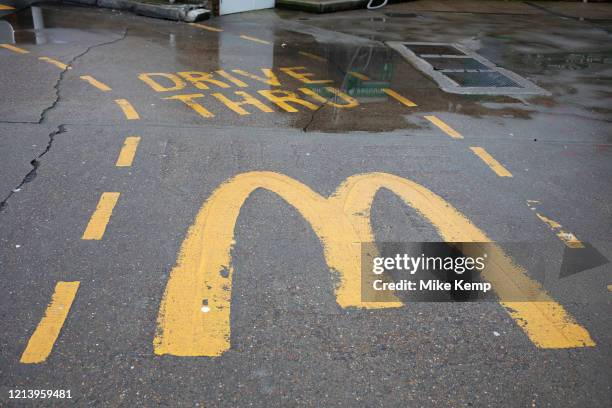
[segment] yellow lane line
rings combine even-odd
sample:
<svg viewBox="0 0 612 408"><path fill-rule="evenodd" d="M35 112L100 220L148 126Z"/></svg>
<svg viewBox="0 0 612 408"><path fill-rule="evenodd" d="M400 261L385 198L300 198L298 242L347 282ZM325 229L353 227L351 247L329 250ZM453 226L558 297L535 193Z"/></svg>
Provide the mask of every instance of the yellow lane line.
<svg viewBox="0 0 612 408"><path fill-rule="evenodd" d="M436 116L431 115L429 116L425 116L425 118L451 137L457 139L463 139L463 136L458 132Z"/></svg>
<svg viewBox="0 0 612 408"><path fill-rule="evenodd" d="M347 73L355 77L364 81L369 81L370 79L369 77L361 73L352 71L350 71Z"/></svg>
<svg viewBox="0 0 612 408"><path fill-rule="evenodd" d="M570 248L584 248L584 244L572 233L564 231L561 224L545 216L538 212L536 212L536 216L547 225L566 246ZM527 200L528 207L535 211L535 204L540 202L532 200Z"/></svg>
<svg viewBox="0 0 612 408"><path fill-rule="evenodd" d="M87 82L91 85L102 91L106 92L111 91L111 88L105 84L97 80L91 76L85 75L87 76L80 76L80 80L81 79Z"/></svg>
<svg viewBox="0 0 612 408"><path fill-rule="evenodd" d="M0 47L10 50L14 52L22 54L26 54L30 52L26 50L9 44L0 44Z"/></svg>
<svg viewBox="0 0 612 408"><path fill-rule="evenodd" d="M299 54L315 60L322 62L327 62L327 59L324 58L314 54L302 51L298 51Z"/></svg>
<svg viewBox="0 0 612 408"><path fill-rule="evenodd" d="M263 44L271 44L271 43L265 40L260 39L253 37L245 35L240 35L240 38L251 41L256 42Z"/></svg>
<svg viewBox="0 0 612 408"><path fill-rule="evenodd" d="M79 281L69 282L65 282L61 281L56 284L55 290L53 294L44 316L31 336L25 349L19 362L28 364L44 362L51 352L66 319L79 287Z"/></svg>
<svg viewBox="0 0 612 408"><path fill-rule="evenodd" d="M0 10L14 10L15 8L11 6L2 4L0 4Z"/></svg>
<svg viewBox="0 0 612 408"><path fill-rule="evenodd" d="M408 107L415 107L418 105L417 104L401 95L394 91L388 88L384 88L383 91L384 92L389 96L395 99L401 103Z"/></svg>
<svg viewBox="0 0 612 408"><path fill-rule="evenodd" d="M114 208L120 195L118 192L106 192L102 194L98 204L83 234L82 239L85 240L98 240L102 239Z"/></svg>
<svg viewBox="0 0 612 408"><path fill-rule="evenodd" d="M141 118L135 109L130 103L130 102L125 99L116 99L115 101L117 104L122 110L127 120L137 120Z"/></svg>
<svg viewBox="0 0 612 408"><path fill-rule="evenodd" d="M124 144L121 150L118 158L116 164L117 167L129 167L132 165L136 152L139 143L142 137L135 136L131 136L125 138Z"/></svg>
<svg viewBox="0 0 612 408"><path fill-rule="evenodd" d="M61 69L65 70L68 69L72 69L68 65L61 62L52 58L48 57L39 57L38 59L49 63L56 66Z"/></svg>
<svg viewBox="0 0 612 408"><path fill-rule="evenodd" d="M213 32L223 32L223 29L221 29L213 27L198 23L190 23L190 25L194 26Z"/></svg>
<svg viewBox="0 0 612 408"><path fill-rule="evenodd" d="M502 165L494 158L482 147L470 147L471 150L492 169L498 176L503 177L513 177L513 175Z"/></svg>

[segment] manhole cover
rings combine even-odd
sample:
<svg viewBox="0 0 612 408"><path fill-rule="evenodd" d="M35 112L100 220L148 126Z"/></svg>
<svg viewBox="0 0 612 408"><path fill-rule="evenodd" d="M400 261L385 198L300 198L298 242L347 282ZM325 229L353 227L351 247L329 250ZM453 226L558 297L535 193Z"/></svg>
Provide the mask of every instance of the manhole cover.
<svg viewBox="0 0 612 408"><path fill-rule="evenodd" d="M434 57L424 57L423 59L429 63L436 70L491 70L487 66L472 58L467 57L463 58L456 58Z"/></svg>
<svg viewBox="0 0 612 408"><path fill-rule="evenodd" d="M465 94L517 95L538 94L549 95L550 93L518 75L508 70L497 66L485 58L472 51L457 44L435 43L425 43L387 42L386 44L397 51L415 67L430 77L446 92Z"/></svg>

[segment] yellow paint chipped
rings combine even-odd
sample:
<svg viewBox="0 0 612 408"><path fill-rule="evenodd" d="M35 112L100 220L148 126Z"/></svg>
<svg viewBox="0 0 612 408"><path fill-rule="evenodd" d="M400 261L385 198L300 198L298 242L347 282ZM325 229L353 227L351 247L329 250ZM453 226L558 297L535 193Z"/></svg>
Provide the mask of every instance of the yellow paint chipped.
<svg viewBox="0 0 612 408"><path fill-rule="evenodd" d="M38 59L42 61L44 61L56 66L57 67L63 70L72 69L68 65L61 62L52 58L48 57L39 57Z"/></svg>
<svg viewBox="0 0 612 408"><path fill-rule="evenodd" d="M563 231L559 231L557 234L557 237L562 240L565 244L567 246L571 248L584 248L584 246L582 242L572 233Z"/></svg>
<svg viewBox="0 0 612 408"><path fill-rule="evenodd" d="M432 115L424 116L424 117L449 136L456 139L463 139L463 136L458 132L443 121L436 116Z"/></svg>
<svg viewBox="0 0 612 408"><path fill-rule="evenodd" d="M121 193L115 192L104 192L101 196L97 206L91 217L82 237L83 240L99 240L103 238L107 225L112 215L113 210Z"/></svg>
<svg viewBox="0 0 612 408"><path fill-rule="evenodd" d="M240 38L254 42L260 43L263 44L271 44L270 42L257 38L245 35L240 35Z"/></svg>
<svg viewBox="0 0 612 408"><path fill-rule="evenodd" d="M107 85L97 80L91 76L87 75L83 76L80 76L80 80L81 79L87 82L91 85L100 90L106 92L111 91L111 88Z"/></svg>
<svg viewBox="0 0 612 408"><path fill-rule="evenodd" d="M131 104L130 102L125 99L116 99L115 101L117 105L121 108L127 120L137 120L141 118L135 109Z"/></svg>
<svg viewBox="0 0 612 408"><path fill-rule="evenodd" d="M382 188L390 190L432 223L446 242L491 242L487 236L447 202L424 187L407 179L384 173L369 173L350 177L328 198L324 198L300 182L279 173L255 171L238 175L218 187L201 208L181 247L176 265L171 272L158 314L158 329L154 341L154 353L182 356L219 356L230 348L230 318L233 272L230 258L236 220L244 203L253 191L262 188L277 194L298 211L311 226L323 245L325 259L329 268L337 272L339 280L335 289L337 303L342 307L373 308L401 307L402 303L398 300L387 302L363 302L361 296L361 252L358 243L375 241L370 222L370 209L376 193ZM493 285L502 303L536 346L546 348L569 348L595 345L587 331L572 320L565 310L548 296L538 283L534 281L495 244L488 247L489 262L482 276ZM510 302L510 300L523 298L526 292L539 302Z"/></svg>
<svg viewBox="0 0 612 408"><path fill-rule="evenodd" d="M502 165L494 158L482 147L470 147L471 150L484 162L500 177L513 177L511 173Z"/></svg>
<svg viewBox="0 0 612 408"><path fill-rule="evenodd" d="M408 107L415 107L418 105L417 104L407 98L392 90L384 87L383 92L385 93L389 96L395 99L404 105Z"/></svg>
<svg viewBox="0 0 612 408"><path fill-rule="evenodd" d="M562 227L560 224L555 221L544 216L538 213L536 213L537 217L544 222L551 228L553 229L557 229Z"/></svg>
<svg viewBox="0 0 612 408"><path fill-rule="evenodd" d="M208 31L215 32L223 32L223 29L218 28L206 25L199 23L190 23L191 26L194 26Z"/></svg>
<svg viewBox="0 0 612 408"><path fill-rule="evenodd" d="M567 247L576 249L580 248L584 248L584 244L572 233L564 231L561 224L545 216L538 212L536 212L536 216L548 226L556 235ZM532 204L537 202L528 200L528 206L535 210L535 207L532 206Z"/></svg>
<svg viewBox="0 0 612 408"><path fill-rule="evenodd" d="M48 306L42 319L39 323L29 340L20 360L21 363L30 364L44 362L50 354L63 326L77 292L79 285L79 281L71 282L64 282L60 281L56 285L51 301Z"/></svg>
<svg viewBox="0 0 612 408"><path fill-rule="evenodd" d="M0 44L0 47L2 47L8 50L21 54L26 54L30 52L26 50L9 44Z"/></svg>
<svg viewBox="0 0 612 408"><path fill-rule="evenodd" d="M132 165L136 152L139 143L142 137L136 136L131 136L125 138L124 144L121 150L116 163L116 167L129 167Z"/></svg>

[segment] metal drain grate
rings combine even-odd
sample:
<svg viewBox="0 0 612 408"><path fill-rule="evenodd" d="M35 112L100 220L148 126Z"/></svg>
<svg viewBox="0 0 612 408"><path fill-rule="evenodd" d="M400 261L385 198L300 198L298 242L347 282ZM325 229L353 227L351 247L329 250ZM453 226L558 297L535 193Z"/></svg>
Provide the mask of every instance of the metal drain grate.
<svg viewBox="0 0 612 408"><path fill-rule="evenodd" d="M462 58L429 57L422 58L429 63L436 70L490 70L490 68L476 60L468 57Z"/></svg>
<svg viewBox="0 0 612 408"><path fill-rule="evenodd" d="M550 95L547 91L514 73L503 68L499 67L476 53L456 44L436 43L422 43L386 42L389 46L397 51L413 65L436 81L442 90L453 93L466 94L499 94L503 95L522 94L539 94Z"/></svg>
<svg viewBox="0 0 612 408"><path fill-rule="evenodd" d="M463 87L520 87L517 83L502 75L496 72L493 72L448 72L444 74Z"/></svg>

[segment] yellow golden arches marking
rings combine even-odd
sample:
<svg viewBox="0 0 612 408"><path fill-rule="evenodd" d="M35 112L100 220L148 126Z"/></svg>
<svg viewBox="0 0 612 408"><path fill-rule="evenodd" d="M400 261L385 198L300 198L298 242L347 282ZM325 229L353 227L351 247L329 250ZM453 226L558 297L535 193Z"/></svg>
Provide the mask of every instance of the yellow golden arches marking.
<svg viewBox="0 0 612 408"><path fill-rule="evenodd" d="M162 300L158 317L158 329L154 341L154 353L182 356L219 356L230 348L230 315L233 273L230 258L236 220L243 205L252 192L260 188L274 192L299 211L310 224L323 245L325 258L329 268L338 272L339 281L335 289L337 302L341 307L378 308L401 307L401 302L361 302L360 249L358 242L374 242L370 221L370 209L376 192L382 188L390 190L432 223L444 240L451 242L491 242L486 235L443 199L422 186L409 180L386 173L370 173L349 177L330 198L324 198L305 185L287 176L271 172L251 172L238 175L218 187L202 207L182 244L176 265L172 271ZM488 249L490 265L483 273L484 278L493 284L501 299L518 299L527 292L538 297L538 302L502 301L502 304L538 347L549 348L568 348L594 345L589 333L572 319L563 308L549 297L536 281L531 280L498 246Z"/></svg>

